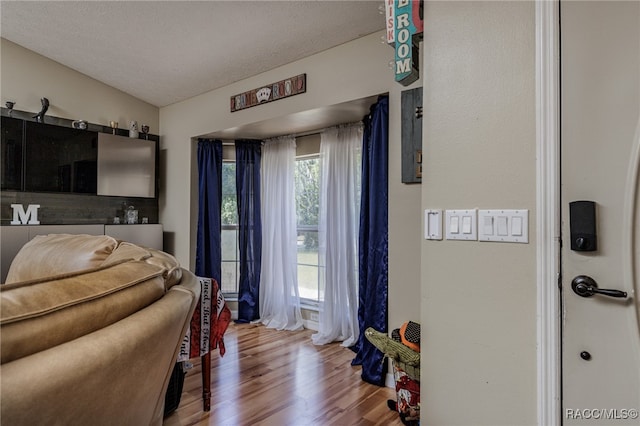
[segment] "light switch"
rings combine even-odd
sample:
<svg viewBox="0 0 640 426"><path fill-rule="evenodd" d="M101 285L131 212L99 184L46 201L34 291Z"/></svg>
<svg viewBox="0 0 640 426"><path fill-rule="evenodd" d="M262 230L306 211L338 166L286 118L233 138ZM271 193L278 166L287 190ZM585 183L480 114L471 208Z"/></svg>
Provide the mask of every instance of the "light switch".
<svg viewBox="0 0 640 426"><path fill-rule="evenodd" d="M511 221L511 235L516 236L522 236L522 217L514 216Z"/></svg>
<svg viewBox="0 0 640 426"><path fill-rule="evenodd" d="M462 233L465 234L471 234L472 230L472 220L471 216L463 216L462 219Z"/></svg>
<svg viewBox="0 0 640 426"><path fill-rule="evenodd" d="M516 210L498 209L496 210L478 210L478 217L480 228L478 239L480 241L501 242L528 243L528 210L520 209Z"/></svg>
<svg viewBox="0 0 640 426"><path fill-rule="evenodd" d="M445 218L446 240L463 240L470 241L477 240L477 210L473 209L468 209L464 210L445 210Z"/></svg>
<svg viewBox="0 0 640 426"><path fill-rule="evenodd" d="M452 216L450 219L450 221L449 232L453 234L458 234L459 232L459 216Z"/></svg>
<svg viewBox="0 0 640 426"><path fill-rule="evenodd" d="M484 216L483 219L483 232L485 235L492 236L494 232L493 216Z"/></svg>
<svg viewBox="0 0 640 426"><path fill-rule="evenodd" d="M507 217L505 216L498 216L497 219L497 235L502 236L508 236Z"/></svg>

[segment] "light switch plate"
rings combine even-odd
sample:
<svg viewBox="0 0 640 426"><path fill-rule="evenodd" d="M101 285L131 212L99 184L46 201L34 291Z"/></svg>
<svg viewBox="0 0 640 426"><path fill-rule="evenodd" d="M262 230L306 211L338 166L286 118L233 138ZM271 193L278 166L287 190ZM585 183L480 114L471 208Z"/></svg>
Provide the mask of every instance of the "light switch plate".
<svg viewBox="0 0 640 426"><path fill-rule="evenodd" d="M442 240L442 210L434 209L426 209L424 212L424 235L425 239L430 240Z"/></svg>
<svg viewBox="0 0 640 426"><path fill-rule="evenodd" d="M445 219L446 240L459 240L470 241L477 240L477 209L462 209L460 210L446 210L445 214L446 220Z"/></svg>
<svg viewBox="0 0 640 426"><path fill-rule="evenodd" d="M484 210L478 210L479 235L478 241L501 242L528 243L528 210L524 209L511 210L507 209Z"/></svg>

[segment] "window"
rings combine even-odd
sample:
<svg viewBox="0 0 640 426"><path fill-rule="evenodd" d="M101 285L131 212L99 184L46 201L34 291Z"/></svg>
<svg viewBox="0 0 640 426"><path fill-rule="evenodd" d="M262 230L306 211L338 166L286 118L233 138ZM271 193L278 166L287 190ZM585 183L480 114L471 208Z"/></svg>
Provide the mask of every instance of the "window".
<svg viewBox="0 0 640 426"><path fill-rule="evenodd" d="M296 160L295 175L296 206L297 222L297 263L298 285L300 297L308 303L316 303L324 299L324 289L319 288L318 229L320 170L320 160L315 146L315 154L298 156ZM222 224L222 267L221 288L224 295L229 299L237 297L239 276L238 223L237 210L236 185L236 168L235 161L232 156L225 156L222 168L222 204L221 208Z"/></svg>
<svg viewBox="0 0 640 426"><path fill-rule="evenodd" d="M323 300L324 289L319 288L318 243L319 186L320 161L317 155L309 157L300 157L296 160L295 177L297 228L297 259L298 289L301 298L317 302Z"/></svg>
<svg viewBox="0 0 640 426"><path fill-rule="evenodd" d="M221 290L225 296L237 296L238 290L239 268L238 229L237 204L236 191L236 166L234 161L224 161L222 167L222 198L221 213L222 231L221 236L222 244L222 263Z"/></svg>

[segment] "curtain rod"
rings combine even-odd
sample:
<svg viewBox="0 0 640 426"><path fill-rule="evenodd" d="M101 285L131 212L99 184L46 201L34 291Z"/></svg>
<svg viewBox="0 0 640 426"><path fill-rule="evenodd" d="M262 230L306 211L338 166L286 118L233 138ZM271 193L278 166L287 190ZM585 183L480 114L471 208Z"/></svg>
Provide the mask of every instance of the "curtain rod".
<svg viewBox="0 0 640 426"><path fill-rule="evenodd" d="M292 134L276 135L278 136L269 137L262 139L263 141L280 137L289 136L293 136L294 138L311 136L316 135L321 135L322 131L321 131L313 130L315 131ZM235 140L231 140L227 139L222 141L222 145L225 146L234 146L235 144ZM246 138L237 138L240 139L248 139ZM253 139L255 138L251 138L249 139ZM261 139L257 139L255 140L259 140Z"/></svg>
<svg viewBox="0 0 640 426"><path fill-rule="evenodd" d="M353 125L361 124L364 122L360 119L359 121L343 123L329 126L319 129L312 130L304 132L297 133L283 134L265 138L261 140L273 139L274 138L288 136L292 136L296 138L300 137L304 137L316 135L320 135L326 130L330 128L335 127ZM223 142L223 146L235 145L235 140L225 139ZM248 138L240 137L239 139L257 139L255 138Z"/></svg>

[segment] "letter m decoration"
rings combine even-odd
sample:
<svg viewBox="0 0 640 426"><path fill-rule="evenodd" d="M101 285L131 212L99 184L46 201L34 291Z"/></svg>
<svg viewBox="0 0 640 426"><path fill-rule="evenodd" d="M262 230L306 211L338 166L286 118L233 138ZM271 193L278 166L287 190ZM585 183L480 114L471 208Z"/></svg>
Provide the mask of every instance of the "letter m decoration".
<svg viewBox="0 0 640 426"><path fill-rule="evenodd" d="M26 213L21 204L10 204L13 211L13 220L9 223L12 225L23 225L21 224L39 225L40 223L38 219L38 210L41 205L34 204L28 205Z"/></svg>
<svg viewBox="0 0 640 426"><path fill-rule="evenodd" d="M423 20L423 0L395 0L394 5L393 18L395 49L395 80L401 84L407 86L416 81L419 77L419 43L422 39L424 23Z"/></svg>

